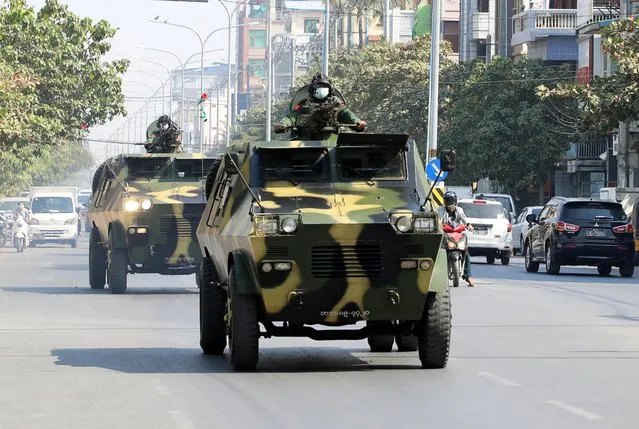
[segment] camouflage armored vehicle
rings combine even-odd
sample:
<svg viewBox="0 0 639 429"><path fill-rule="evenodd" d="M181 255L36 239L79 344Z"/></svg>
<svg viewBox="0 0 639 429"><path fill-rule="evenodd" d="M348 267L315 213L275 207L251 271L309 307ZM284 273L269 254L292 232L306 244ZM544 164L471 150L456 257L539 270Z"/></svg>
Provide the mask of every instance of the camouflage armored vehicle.
<svg viewBox="0 0 639 429"><path fill-rule="evenodd" d="M112 293L118 294L126 291L128 274L149 273L168 275L195 275L199 287L201 255L196 236L196 230L205 205L203 184L206 173L214 163L219 163L219 158L205 157L198 153L180 153L171 142L166 143L157 131L157 121L148 128L147 154L124 154L108 159L99 166L94 176L92 186L92 197L89 204L88 218L91 226L90 237L89 262L90 285L92 289L103 289L107 282Z"/></svg>
<svg viewBox="0 0 639 429"><path fill-rule="evenodd" d="M447 273L447 258L435 205L416 146L406 135L340 134L323 141L253 142L229 147L219 167L212 169L207 178L207 204L196 233L203 257L200 294L200 344L205 354L221 354L229 343L231 366L236 370L254 370L258 362L259 337L300 336L318 340L367 339L372 352L390 352L395 342L401 352L418 350L422 366L426 368L444 368L447 364L451 323L451 310ZM453 171L455 154L451 151L442 153L442 170ZM339 328L365 321L360 330ZM317 330L311 325L322 325L332 328Z"/></svg>

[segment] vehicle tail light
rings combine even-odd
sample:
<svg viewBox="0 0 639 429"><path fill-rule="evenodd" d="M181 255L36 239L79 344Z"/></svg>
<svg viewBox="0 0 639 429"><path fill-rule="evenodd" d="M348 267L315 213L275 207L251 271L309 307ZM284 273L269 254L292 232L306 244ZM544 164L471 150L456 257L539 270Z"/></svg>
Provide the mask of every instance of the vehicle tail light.
<svg viewBox="0 0 639 429"><path fill-rule="evenodd" d="M512 224L508 223L507 228L507 232L512 232Z"/></svg>
<svg viewBox="0 0 639 429"><path fill-rule="evenodd" d="M633 233L634 231L632 224L625 224L627 225L623 225L615 227L612 228L615 233Z"/></svg>
<svg viewBox="0 0 639 429"><path fill-rule="evenodd" d="M486 201L484 200L474 200L473 203L476 204L486 204Z"/></svg>
<svg viewBox="0 0 639 429"><path fill-rule="evenodd" d="M576 232L580 230L579 226L561 221L560 221L556 223L555 227L556 231L563 232Z"/></svg>

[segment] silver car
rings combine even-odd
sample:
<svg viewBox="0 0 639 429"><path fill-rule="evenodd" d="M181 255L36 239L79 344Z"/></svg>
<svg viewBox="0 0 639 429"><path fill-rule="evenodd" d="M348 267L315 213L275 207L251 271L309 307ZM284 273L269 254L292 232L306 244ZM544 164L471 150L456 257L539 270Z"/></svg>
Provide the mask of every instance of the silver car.
<svg viewBox="0 0 639 429"><path fill-rule="evenodd" d="M461 199L458 204L464 211L469 223L474 227L474 231L467 234L469 252L471 256L485 256L488 264L493 264L496 258L500 259L502 265L508 265L512 254L512 226L507 216L507 210L505 210L500 202L490 200L466 199Z"/></svg>
<svg viewBox="0 0 639 429"><path fill-rule="evenodd" d="M512 226L513 248L513 254L522 253L524 240L530 225L526 220L526 218L529 214L533 214L537 217L544 206L529 206L522 209L519 213Z"/></svg>

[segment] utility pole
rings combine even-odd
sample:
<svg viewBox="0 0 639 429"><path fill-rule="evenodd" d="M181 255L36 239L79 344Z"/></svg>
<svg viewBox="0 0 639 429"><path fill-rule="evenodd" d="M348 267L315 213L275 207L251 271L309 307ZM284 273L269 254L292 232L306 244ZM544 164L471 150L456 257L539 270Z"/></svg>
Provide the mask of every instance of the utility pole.
<svg viewBox="0 0 639 429"><path fill-rule="evenodd" d="M329 64L329 53L330 31L330 1L325 1L324 22L324 40L323 44L322 65L322 73L328 76Z"/></svg>
<svg viewBox="0 0 639 429"><path fill-rule="evenodd" d="M384 0L384 35L386 42L390 42L391 35L390 28L390 0Z"/></svg>
<svg viewBox="0 0 639 429"><path fill-rule="evenodd" d="M267 19L267 90L266 123L266 127L265 131L266 137L266 141L271 141L271 131L272 115L271 111L272 103L272 34L272 12L274 8L274 0L269 0Z"/></svg>
<svg viewBox="0 0 639 429"><path fill-rule="evenodd" d="M432 17L431 36L430 59L429 82L429 96L428 119L428 133L426 157L426 163L437 157L438 106L439 84L440 48L441 6L442 0L434 0L432 3Z"/></svg>
<svg viewBox="0 0 639 429"><path fill-rule="evenodd" d="M618 170L618 182L617 187L632 187L633 183L630 183L630 164L629 153L631 144L630 143L631 136L630 133L630 122L628 119L627 121L619 123L619 128L618 143L619 143L617 156ZM627 3L622 1L621 4L620 17L622 20L628 17Z"/></svg>

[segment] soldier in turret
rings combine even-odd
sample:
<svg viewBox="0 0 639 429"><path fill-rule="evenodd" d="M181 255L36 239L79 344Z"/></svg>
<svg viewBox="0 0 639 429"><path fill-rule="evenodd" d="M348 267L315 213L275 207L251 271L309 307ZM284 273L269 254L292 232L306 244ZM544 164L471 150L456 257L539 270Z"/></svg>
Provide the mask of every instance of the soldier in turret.
<svg viewBox="0 0 639 429"><path fill-rule="evenodd" d="M178 128L180 127L166 115L162 115L147 128L147 140L144 146L148 153L178 153L183 152L181 145L181 135L182 131Z"/></svg>
<svg viewBox="0 0 639 429"><path fill-rule="evenodd" d="M324 129L328 127L334 129L340 124L349 124L350 128L358 132L364 131L367 123L358 118L350 109L346 107L344 98L334 86L329 78L322 73L313 78L312 82L306 87L299 90L293 98L288 115L281 119L274 129L275 133L282 133L291 128L295 128L296 132L291 133L291 140L323 140L331 134Z"/></svg>

